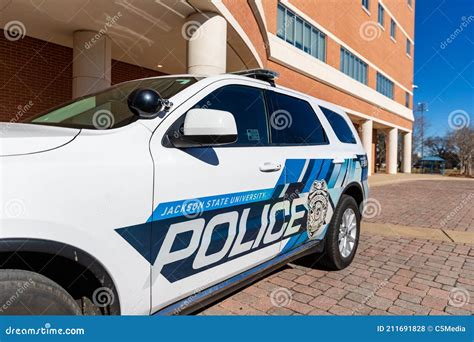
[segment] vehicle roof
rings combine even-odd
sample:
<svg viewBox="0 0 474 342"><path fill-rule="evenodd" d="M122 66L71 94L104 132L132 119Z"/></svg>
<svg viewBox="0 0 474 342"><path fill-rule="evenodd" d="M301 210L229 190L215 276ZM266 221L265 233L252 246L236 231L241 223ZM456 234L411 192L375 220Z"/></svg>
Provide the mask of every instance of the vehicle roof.
<svg viewBox="0 0 474 342"><path fill-rule="evenodd" d="M293 89L282 86L278 84L276 79L275 86L276 89L281 89L290 92L296 96L300 97L305 98L316 103L317 105L321 105L337 112L346 115L345 111L343 111L340 107L333 103L325 101L307 94L298 91ZM200 77L208 79L213 81L218 80L235 79L239 79L254 82L263 85L267 85L271 84L267 81L260 80L243 76L232 74L219 74L221 75L209 76L187 75L187 77Z"/></svg>
<svg viewBox="0 0 474 342"><path fill-rule="evenodd" d="M221 74L209 76L210 75L188 74L178 74L149 77L134 80L132 81L136 81L157 78L169 78L190 77L198 79L201 82L211 83L216 81L223 80L239 79L266 86L271 84L267 81L261 80L245 76L229 73L224 73L226 74ZM323 106L345 116L346 114L344 110L337 105L333 103L325 101L307 94L300 92L296 90L279 85L278 86L277 79L274 87L277 89L281 89L290 92L298 97L304 98L315 103L315 104Z"/></svg>

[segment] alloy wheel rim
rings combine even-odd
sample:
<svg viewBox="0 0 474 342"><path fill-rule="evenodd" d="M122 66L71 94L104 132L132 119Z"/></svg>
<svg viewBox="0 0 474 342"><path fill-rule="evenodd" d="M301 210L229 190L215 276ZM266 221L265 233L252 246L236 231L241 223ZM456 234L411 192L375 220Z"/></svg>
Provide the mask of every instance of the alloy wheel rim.
<svg viewBox="0 0 474 342"><path fill-rule="evenodd" d="M354 248L356 240L357 232L357 222L355 213L352 208L348 208L343 212L341 223L339 229L338 243L340 252L343 257L346 258L350 255Z"/></svg>

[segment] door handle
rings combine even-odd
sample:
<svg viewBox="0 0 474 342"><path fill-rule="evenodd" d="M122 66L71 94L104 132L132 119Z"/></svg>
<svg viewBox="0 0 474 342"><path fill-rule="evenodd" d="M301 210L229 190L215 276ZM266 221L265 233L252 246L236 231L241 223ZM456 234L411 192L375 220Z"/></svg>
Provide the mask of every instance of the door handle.
<svg viewBox="0 0 474 342"><path fill-rule="evenodd" d="M277 164L270 162L265 162L264 164L259 167L260 171L265 172L272 172L279 171L281 168L281 164Z"/></svg>
<svg viewBox="0 0 474 342"><path fill-rule="evenodd" d="M344 162L346 160L343 158L335 158L332 160L333 164L340 164Z"/></svg>

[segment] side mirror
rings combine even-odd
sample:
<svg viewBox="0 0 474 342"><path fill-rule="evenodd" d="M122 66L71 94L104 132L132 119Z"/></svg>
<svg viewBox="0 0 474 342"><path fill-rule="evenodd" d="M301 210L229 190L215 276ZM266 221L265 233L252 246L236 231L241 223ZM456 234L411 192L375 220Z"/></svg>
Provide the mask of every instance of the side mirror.
<svg viewBox="0 0 474 342"><path fill-rule="evenodd" d="M173 146L178 148L195 147L202 147L219 146L233 143L237 141L237 127L234 117L230 112L210 109L192 109L187 112L184 123L182 134L171 136L169 138Z"/></svg>
<svg viewBox="0 0 474 342"><path fill-rule="evenodd" d="M138 88L133 91L129 95L127 100L128 106L132 113L140 118L145 119L151 119L156 117L159 113L163 107L164 101L158 92L152 89Z"/></svg>

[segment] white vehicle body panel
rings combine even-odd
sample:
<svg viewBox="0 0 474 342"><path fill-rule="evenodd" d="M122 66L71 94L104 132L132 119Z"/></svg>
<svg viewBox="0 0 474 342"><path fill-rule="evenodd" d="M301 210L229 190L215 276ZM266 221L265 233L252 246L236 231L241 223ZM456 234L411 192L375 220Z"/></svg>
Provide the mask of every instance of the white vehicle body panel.
<svg viewBox="0 0 474 342"><path fill-rule="evenodd" d="M345 113L333 105L281 87L273 88L265 82L232 75L224 75L204 79L190 86L172 98L173 107L165 117L148 120L139 120L122 128L94 131L31 125L10 125L0 143L2 155L10 155L0 159L1 192L0 239L16 238L41 239L61 242L81 249L95 257L111 275L118 293L122 314L150 314L263 263L308 240L304 225L293 220L307 207L309 189L314 180L325 178L331 202L324 220L324 225L312 239L319 240L323 238L334 209L344 188L351 182L359 184L367 195L367 183L360 156L365 154L355 129L351 128L357 144L346 144L339 141L318 106L322 105L348 119ZM317 115L329 139L329 145L302 146L218 147L197 150L198 154L163 145L163 137L173 123L195 105L198 100L226 84L250 86L291 95L308 101ZM250 206L267 204L277 218L278 210L272 207L278 205L285 214L284 229L278 239L267 244L259 243L236 246L246 205ZM177 204L184 206L197 200L204 204L213 199L218 205L185 213L194 225L186 231L195 233L177 250L170 245L164 250L163 245L177 242L176 236L168 237L161 224L163 220L178 217L173 211ZM208 222L219 215L225 220L235 220L235 230L228 228L228 234L222 238L223 249L227 248L227 255L212 261L203 246ZM255 240L271 240L271 234L265 230L272 218L266 213L267 221L261 222L262 232ZM176 262L190 263L173 271L164 271L176 251ZM263 172L259 170L265 163L282 165L276 172ZM225 196L247 198L237 205L224 201ZM294 197L285 198L295 187L299 189Z"/></svg>

